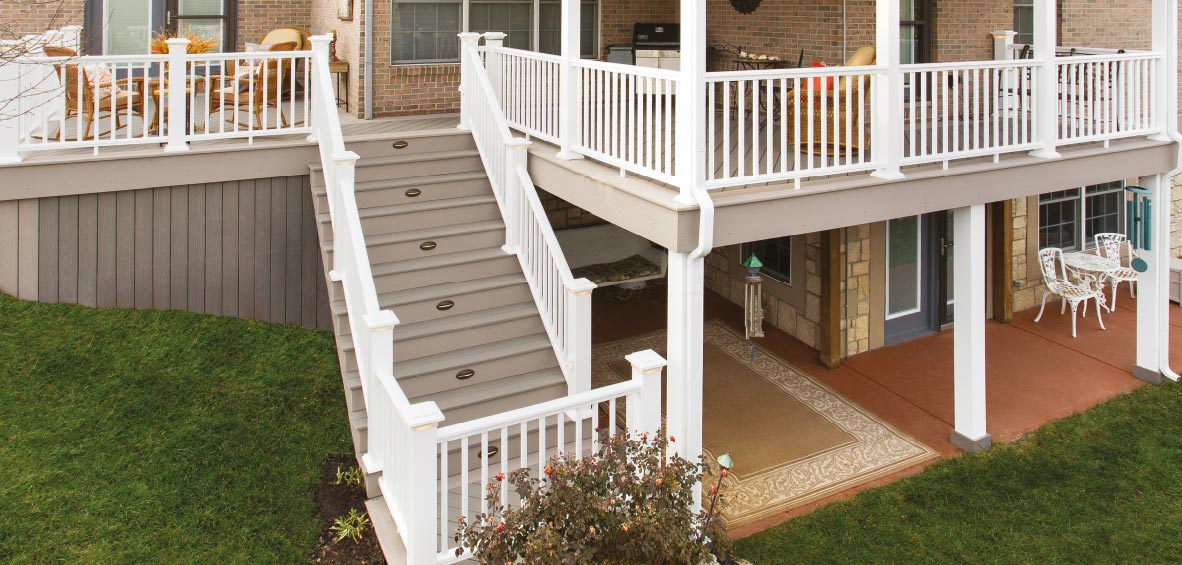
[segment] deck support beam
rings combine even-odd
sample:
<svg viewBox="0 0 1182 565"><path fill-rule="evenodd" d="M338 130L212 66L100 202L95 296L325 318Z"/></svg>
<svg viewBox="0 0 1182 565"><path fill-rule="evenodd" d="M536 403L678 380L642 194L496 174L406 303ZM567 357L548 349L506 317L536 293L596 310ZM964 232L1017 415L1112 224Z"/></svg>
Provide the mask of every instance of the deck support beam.
<svg viewBox="0 0 1182 565"><path fill-rule="evenodd" d="M1166 175L1154 175L1140 180L1142 186L1152 191L1152 230L1148 250L1139 250L1137 255L1149 265L1147 271L1139 275L1136 284L1137 307L1136 320L1136 360L1131 372L1135 378L1157 385L1163 381L1163 363L1166 358L1170 326L1168 309L1169 235L1170 181Z"/></svg>
<svg viewBox="0 0 1182 565"><path fill-rule="evenodd" d="M991 277L992 317L995 322L1012 323L1013 315L1013 200L1004 200L990 204L992 211L991 225L992 261Z"/></svg>
<svg viewBox="0 0 1182 565"><path fill-rule="evenodd" d="M667 433L677 439L670 446L670 451L692 462L698 462L702 452L703 356L704 258L693 258L692 253L670 252L668 261L667 348L668 367L667 380ZM694 492L695 509L700 503L700 482Z"/></svg>
<svg viewBox="0 0 1182 565"><path fill-rule="evenodd" d="M954 271L954 428L949 439L953 445L966 451L986 450L991 444L991 437L986 430L986 379L985 336L986 298L985 287L985 204L976 204L954 210L954 240L956 244L953 261Z"/></svg>
<svg viewBox="0 0 1182 565"><path fill-rule="evenodd" d="M886 67L886 73L875 75L873 81L874 126L871 131L871 145L876 160L881 159L882 165L871 174L876 177L889 180L903 178L900 166L902 155L902 133L904 129L903 113L899 111L903 102L903 85L900 56L900 0L876 0L876 38L875 47L877 63Z"/></svg>

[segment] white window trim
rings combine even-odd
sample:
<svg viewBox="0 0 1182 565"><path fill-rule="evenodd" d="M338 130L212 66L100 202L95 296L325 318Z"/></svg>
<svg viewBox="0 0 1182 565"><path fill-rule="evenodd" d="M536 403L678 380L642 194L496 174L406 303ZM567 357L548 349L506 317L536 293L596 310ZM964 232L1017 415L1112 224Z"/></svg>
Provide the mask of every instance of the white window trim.
<svg viewBox="0 0 1182 565"><path fill-rule="evenodd" d="M885 319L890 320L922 312L923 266L923 220L921 216L914 216L917 222L916 253L916 290L915 307L911 309L894 313L890 313L890 278L889 274L890 268L890 222L909 218L901 218L888 220L887 225L886 260L887 274L885 281L886 290L885 311Z"/></svg>
<svg viewBox="0 0 1182 565"><path fill-rule="evenodd" d="M1068 201L1074 201L1076 207L1079 212L1075 221L1076 227L1074 231L1078 242L1078 246L1062 249L1066 251L1088 251L1095 247L1093 239L1094 234L1088 233L1088 207L1087 202L1088 198L1087 187L1078 187L1076 196L1057 200L1053 203ZM1127 221L1125 207L1123 203L1125 199L1121 198L1122 205L1118 206L1117 214L1118 229L1124 229ZM1117 192L1124 194L1125 181L1113 181L1120 182L1120 188L1108 190L1090 195L1095 196ZM1041 217L1041 208L1044 204L1039 196L1039 209L1036 217ZM1041 232L1042 225L1038 225L1038 231ZM1036 237L1040 237L1040 233L1036 233ZM1042 248L1041 241L1038 248Z"/></svg>

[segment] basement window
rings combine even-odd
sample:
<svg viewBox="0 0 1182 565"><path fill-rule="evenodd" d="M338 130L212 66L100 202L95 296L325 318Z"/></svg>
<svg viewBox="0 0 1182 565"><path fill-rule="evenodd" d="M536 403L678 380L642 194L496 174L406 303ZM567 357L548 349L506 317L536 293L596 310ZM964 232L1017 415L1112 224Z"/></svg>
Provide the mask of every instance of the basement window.
<svg viewBox="0 0 1182 565"><path fill-rule="evenodd" d="M763 264L761 274L777 281L790 285L792 284L792 238L790 236L746 243L741 246L741 261L745 261L751 254L755 254Z"/></svg>
<svg viewBox="0 0 1182 565"><path fill-rule="evenodd" d="M1043 194L1039 198L1039 222L1038 226L1039 248L1058 247L1066 251L1093 248L1094 235L1098 233L1121 233L1124 227L1125 206L1124 181L1116 181L1086 187Z"/></svg>

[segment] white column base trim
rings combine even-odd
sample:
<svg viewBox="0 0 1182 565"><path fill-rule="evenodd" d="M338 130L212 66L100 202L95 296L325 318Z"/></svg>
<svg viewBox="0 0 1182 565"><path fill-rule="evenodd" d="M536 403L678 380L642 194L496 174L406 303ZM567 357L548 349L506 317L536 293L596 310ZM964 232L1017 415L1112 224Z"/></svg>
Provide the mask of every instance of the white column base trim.
<svg viewBox="0 0 1182 565"><path fill-rule="evenodd" d="M1167 134L1165 133L1157 133L1149 136L1148 139L1152 141L1171 142L1174 140Z"/></svg>
<svg viewBox="0 0 1182 565"><path fill-rule="evenodd" d="M581 154L572 150L563 149L556 153L556 157L562 160L579 160L584 159L584 155Z"/></svg>
<svg viewBox="0 0 1182 565"><path fill-rule="evenodd" d="M950 443L954 446L966 452L973 452L986 450L990 448L992 444L992 435L987 433L978 438L974 439L964 435L955 429L952 429L950 433Z"/></svg>
<svg viewBox="0 0 1182 565"><path fill-rule="evenodd" d="M166 147L162 150L167 153L174 153L187 152L190 150L190 146L186 143L174 144L170 143L165 146Z"/></svg>
<svg viewBox="0 0 1182 565"><path fill-rule="evenodd" d="M1155 368L1148 368L1138 365L1134 365L1131 372L1134 378L1141 380L1150 384L1161 384L1165 381L1160 370Z"/></svg>
<svg viewBox="0 0 1182 565"><path fill-rule="evenodd" d="M1048 159L1056 159L1061 157L1061 154L1054 150L1046 149L1037 149L1030 152L1029 155L1037 158Z"/></svg>
<svg viewBox="0 0 1182 565"><path fill-rule="evenodd" d="M878 169L872 172L870 176L886 180L895 180L905 178L905 176L898 167L892 167L890 168Z"/></svg>

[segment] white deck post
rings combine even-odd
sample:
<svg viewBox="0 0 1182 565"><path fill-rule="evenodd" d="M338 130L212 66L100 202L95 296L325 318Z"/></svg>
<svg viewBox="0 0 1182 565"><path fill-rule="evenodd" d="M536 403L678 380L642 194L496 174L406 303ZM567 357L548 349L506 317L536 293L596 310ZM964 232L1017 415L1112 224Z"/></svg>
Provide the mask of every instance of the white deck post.
<svg viewBox="0 0 1182 565"><path fill-rule="evenodd" d="M503 46L503 42L507 34L500 32L487 32L483 34L487 50L486 53L487 71L494 94L498 97L497 100L503 104L502 95L503 68L502 61L502 56L500 50Z"/></svg>
<svg viewBox="0 0 1182 565"><path fill-rule="evenodd" d="M460 117L457 128L466 131L470 130L467 103L465 90L470 85L472 69L469 68L468 51L477 47L481 34L472 32L464 32L459 34L460 42L460 66L461 78L459 87L460 95Z"/></svg>
<svg viewBox="0 0 1182 565"><path fill-rule="evenodd" d="M1156 82L1154 94L1154 109L1155 124L1160 130L1152 138L1167 141L1171 139L1171 133L1176 132L1178 125L1178 96L1177 92L1178 70L1178 0L1151 0L1151 49L1162 56L1154 64L1154 78Z"/></svg>
<svg viewBox="0 0 1182 565"><path fill-rule="evenodd" d="M19 103L20 91L22 87L21 73L26 67L19 62L11 60L0 65L0 100L18 101L0 113L0 163L16 163L21 161L22 157L18 150L20 142L20 124L24 105ZM46 132L41 133L48 136Z"/></svg>
<svg viewBox="0 0 1182 565"><path fill-rule="evenodd" d="M561 62L559 72L559 126L560 150L556 155L561 159L567 160L580 159L584 157L575 150L581 136L581 76L579 70L573 64L581 58L581 0L561 0Z"/></svg>
<svg viewBox="0 0 1182 565"><path fill-rule="evenodd" d="M72 49L77 53L82 53L82 38L83 26L79 25L70 25L61 28L61 40L63 45Z"/></svg>
<svg viewBox="0 0 1182 565"><path fill-rule="evenodd" d="M386 481L391 466L400 465L406 470L403 484L390 486L404 489L406 500L404 520L402 524L405 528L406 564L437 564L437 544L439 537L439 508L438 425L445 419L434 401L411 405L407 423L410 429L404 461L387 464L381 480ZM383 487L383 493L392 492ZM454 532L444 532L449 536Z"/></svg>
<svg viewBox="0 0 1182 565"><path fill-rule="evenodd" d="M506 153L506 161L504 165L507 172L505 180L506 186L499 187L504 193L504 219L506 227L506 240L501 249L509 254L517 254L520 249L522 208L527 205L521 193L523 189L519 184L517 171L518 167L526 167L528 160L528 152L531 142L522 138L515 138L506 144L509 149Z"/></svg>
<svg viewBox="0 0 1182 565"><path fill-rule="evenodd" d="M1013 52L1014 40L1017 34L1014 30L994 30L992 34L994 49L994 60L1010 60L1015 58Z"/></svg>
<svg viewBox="0 0 1182 565"><path fill-rule="evenodd" d="M693 191L695 187L703 187L706 179L706 121L707 113L705 93L706 53L706 13L705 2L698 0L681 0L680 32L681 36L680 71L676 89L676 105L675 122L676 128L674 172L680 191L675 200L684 204L694 204Z"/></svg>
<svg viewBox="0 0 1182 565"><path fill-rule="evenodd" d="M704 260L694 259L690 253L670 252L668 261L667 350L669 365L667 384L667 433L677 438L670 451L692 462L698 462L702 453L703 357L703 304ZM694 497L695 505L700 499L700 485L697 485Z"/></svg>
<svg viewBox="0 0 1182 565"><path fill-rule="evenodd" d="M188 96L185 92L188 70L185 58L190 40L185 38L173 38L166 41L169 49L168 58L168 85L161 85L165 95L168 113L167 120L167 144L163 150L167 152L184 152L189 150L186 130Z"/></svg>
<svg viewBox="0 0 1182 565"><path fill-rule="evenodd" d="M565 285L568 303L565 321L566 325L565 332L567 337L569 361L572 365L574 379L568 386L568 394L572 395L591 390L591 346L592 292L597 286L586 278L578 278Z"/></svg>
<svg viewBox="0 0 1182 565"><path fill-rule="evenodd" d="M1136 316L1136 358L1132 373L1134 377L1155 384L1162 382L1162 372L1163 348L1168 348L1169 326L1168 307L1169 245L1170 181L1164 174L1140 178L1141 186L1152 191L1151 234L1149 240L1149 251L1137 250L1138 256L1148 264L1147 272L1139 274L1136 284L1137 309Z"/></svg>
<svg viewBox="0 0 1182 565"><path fill-rule="evenodd" d="M324 113L328 110L327 106L328 102L318 95L320 89L311 84L308 88L312 94L308 97L311 106L311 121L312 128L308 136L308 141L314 143L318 142L318 128L325 118ZM325 35L310 36L312 57L311 61L312 69L320 69L320 60L327 64L329 60L329 52L332 36Z"/></svg>
<svg viewBox="0 0 1182 565"><path fill-rule="evenodd" d="M1040 146L1029 154L1042 158L1058 158L1057 146L1058 124L1058 72L1056 58L1057 34L1057 0L1034 0L1033 37L1034 56L1041 65L1035 75L1034 99L1035 117L1034 129L1035 141Z"/></svg>
<svg viewBox="0 0 1182 565"><path fill-rule="evenodd" d="M871 148L871 158L882 163L871 175L885 179L898 179L904 176L899 169L902 156L902 135L904 128L903 113L903 81L900 58L900 0L876 0L876 40L875 47L877 64L886 67L885 76L878 74L874 75L872 90L873 120L870 124Z"/></svg>
<svg viewBox="0 0 1182 565"><path fill-rule="evenodd" d="M633 353L624 357L632 366L631 380L641 382L641 388L636 402L628 402L626 419L632 432L638 434L654 434L659 431L661 423L661 382L662 370L667 364L666 360L654 351L650 349Z"/></svg>
<svg viewBox="0 0 1182 565"><path fill-rule="evenodd" d="M978 204L954 209L954 298L954 428L949 439L953 445L966 451L986 450L991 444L991 437L986 430L985 289L985 205Z"/></svg>

